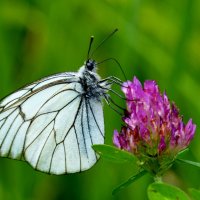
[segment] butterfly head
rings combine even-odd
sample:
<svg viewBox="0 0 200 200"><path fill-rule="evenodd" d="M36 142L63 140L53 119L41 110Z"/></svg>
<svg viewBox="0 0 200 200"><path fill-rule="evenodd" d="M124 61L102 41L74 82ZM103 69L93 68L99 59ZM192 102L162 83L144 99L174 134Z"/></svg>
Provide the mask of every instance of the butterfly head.
<svg viewBox="0 0 200 200"><path fill-rule="evenodd" d="M85 66L87 70L91 71L95 71L97 63L96 64L95 60L89 59L85 62Z"/></svg>

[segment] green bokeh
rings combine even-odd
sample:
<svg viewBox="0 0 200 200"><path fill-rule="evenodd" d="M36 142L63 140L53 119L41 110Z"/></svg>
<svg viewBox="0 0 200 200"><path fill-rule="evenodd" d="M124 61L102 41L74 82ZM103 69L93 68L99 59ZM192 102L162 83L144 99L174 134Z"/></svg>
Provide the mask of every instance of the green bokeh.
<svg viewBox="0 0 200 200"><path fill-rule="evenodd" d="M188 159L200 160L199 136L200 112L200 77L200 0L165 0L161 1L119 0L86 1L76 0L71 1L63 0L51 1L43 0L0 0L0 97L4 96L24 85L45 76L55 73L66 71L77 71L86 58L90 36L95 35L94 47L98 45L102 39L117 27L120 31L95 52L94 58L99 61L112 57L117 59L123 67L128 79L132 79L135 74L142 82L146 79L156 79L162 91L166 90L169 98L177 104L184 116L185 123L191 116L197 125L197 129L195 139L192 143ZM147 199L146 191L148 184L152 181L151 177L146 176L115 196L111 195L112 189L134 173L134 167L126 164L121 165L101 160L90 170L84 173L62 176L51 176L35 171L26 163L0 158L0 199L9 200L41 200L46 199L50 200L65 199L104 200L117 199ZM175 165L166 175L165 179L168 183L172 183L184 189L188 187L200 188L199 176L200 172L190 166ZM115 128L119 129L121 122L120 117L105 104L106 143L111 145L113 132ZM122 73L114 62L106 62L99 67L99 74L103 77L114 75L123 79ZM123 106L124 102L112 97ZM116 86L116 90L120 89Z"/></svg>

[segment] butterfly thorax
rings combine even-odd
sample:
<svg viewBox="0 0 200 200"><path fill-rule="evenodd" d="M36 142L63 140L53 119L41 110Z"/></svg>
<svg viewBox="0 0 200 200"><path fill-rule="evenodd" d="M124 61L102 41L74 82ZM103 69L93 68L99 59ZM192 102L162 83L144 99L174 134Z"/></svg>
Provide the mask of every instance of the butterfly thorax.
<svg viewBox="0 0 200 200"><path fill-rule="evenodd" d="M106 86L106 82L100 82L101 79L99 75L95 72L93 72L95 69L92 71L89 70L84 66L80 68L79 73L80 78L82 87L83 87L83 92L86 98L94 98L101 101L102 97L104 98L108 95L107 92L108 86Z"/></svg>

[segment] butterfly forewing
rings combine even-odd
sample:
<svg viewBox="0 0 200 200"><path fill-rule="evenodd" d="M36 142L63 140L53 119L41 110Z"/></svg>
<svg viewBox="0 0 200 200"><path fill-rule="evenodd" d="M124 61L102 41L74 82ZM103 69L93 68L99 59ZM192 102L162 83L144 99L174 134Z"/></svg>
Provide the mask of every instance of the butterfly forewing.
<svg viewBox="0 0 200 200"><path fill-rule="evenodd" d="M95 99L87 98L83 93L83 89L78 74L74 73L62 73L42 79L27 86L3 99L0 104L0 156L9 157L15 159L24 159L34 168L41 171L53 174L59 174L72 173L87 170L98 160L97 156L90 145L104 143L104 132L103 113L101 101Z"/></svg>

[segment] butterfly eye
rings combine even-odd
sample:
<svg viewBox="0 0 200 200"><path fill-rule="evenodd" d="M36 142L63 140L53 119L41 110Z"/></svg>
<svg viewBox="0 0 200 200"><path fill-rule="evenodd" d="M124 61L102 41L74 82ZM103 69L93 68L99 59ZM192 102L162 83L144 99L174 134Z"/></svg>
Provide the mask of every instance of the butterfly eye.
<svg viewBox="0 0 200 200"><path fill-rule="evenodd" d="M94 69L96 64L94 60L87 60L86 65L87 69L90 71L92 71Z"/></svg>

